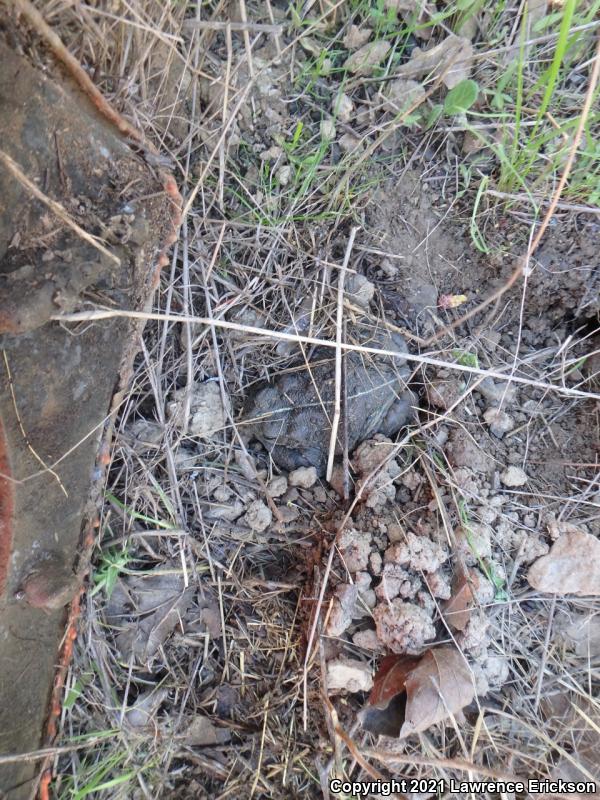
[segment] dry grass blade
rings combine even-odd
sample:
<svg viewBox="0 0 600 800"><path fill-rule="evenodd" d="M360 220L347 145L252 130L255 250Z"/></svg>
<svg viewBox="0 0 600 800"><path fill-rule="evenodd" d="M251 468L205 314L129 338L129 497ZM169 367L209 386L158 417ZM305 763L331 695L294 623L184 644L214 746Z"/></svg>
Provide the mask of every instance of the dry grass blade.
<svg viewBox="0 0 600 800"><path fill-rule="evenodd" d="M337 298L335 372L335 396L334 413L332 421L326 477L330 482L332 474L337 443L338 431L341 410L342 380L342 350L344 291L345 279L354 241L359 228L353 227L350 233L342 266L338 278Z"/></svg>
<svg viewBox="0 0 600 800"><path fill-rule="evenodd" d="M219 319L212 319L205 317L186 317L182 315L166 315L158 313L137 312L117 310L96 310L92 311L57 315L51 319L63 322L76 322L106 319L122 316L132 318L186 323L190 322L213 327L240 331L285 341L335 348L337 343L328 340L238 324ZM390 350L348 343L339 343L341 348L348 351L374 355L399 358L420 364L433 366L482 377L489 377L499 380L506 380L506 375L499 371L491 369L486 370L460 363L454 363L414 353L400 353ZM563 385L556 385L516 375L510 375L511 382L557 392L569 396L599 400L600 394L571 388Z"/></svg>

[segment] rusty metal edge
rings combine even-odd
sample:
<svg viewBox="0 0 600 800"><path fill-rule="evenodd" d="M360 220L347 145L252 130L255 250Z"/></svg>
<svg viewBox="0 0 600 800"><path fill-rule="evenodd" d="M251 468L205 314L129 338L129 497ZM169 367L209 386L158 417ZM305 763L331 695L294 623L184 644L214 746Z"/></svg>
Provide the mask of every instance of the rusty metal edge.
<svg viewBox="0 0 600 800"><path fill-rule="evenodd" d="M143 320L132 324L130 331L130 344L123 357L119 374L119 387L113 396L108 420L97 457L98 477L90 489L89 511L82 525L80 563L89 575L91 557L99 524L98 510L101 504L101 490L107 475L116 418L132 377L134 359L139 349L139 340L145 324ZM146 139L143 133L126 121L102 94L35 7L27 0L13 0L15 10L42 39L84 93L89 103L122 135L128 136L151 152L157 152L153 144ZM67 672L72 659L86 589L84 584L69 606L65 632L61 646L51 693L43 740L44 746L52 746L57 735L62 708L62 698ZM158 172L171 209L171 229L159 251L143 311L149 310L153 294L158 286L162 269L169 263L168 250L177 240L182 218L183 201L174 176L161 168ZM5 580L12 538L10 526L13 504L13 489L10 477L10 468L3 429L0 424L0 535L0 588ZM32 795L42 800L50 800L50 788L53 776L51 767L52 755L42 762Z"/></svg>

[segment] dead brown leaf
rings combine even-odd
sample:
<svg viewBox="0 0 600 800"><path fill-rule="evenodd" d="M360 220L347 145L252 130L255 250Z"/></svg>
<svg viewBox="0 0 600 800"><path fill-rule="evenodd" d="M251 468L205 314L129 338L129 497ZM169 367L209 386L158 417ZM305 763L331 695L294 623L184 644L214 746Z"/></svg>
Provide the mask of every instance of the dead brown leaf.
<svg viewBox="0 0 600 800"><path fill-rule="evenodd" d="M477 571L459 566L455 574L452 585L452 594L450 598L444 605L444 618L449 626L455 630L464 631L470 619L472 609L476 601L476 594L479 587L479 577Z"/></svg>
<svg viewBox="0 0 600 800"><path fill-rule="evenodd" d="M459 712L465 706L469 704L475 695L474 685L466 661L459 651L449 646L430 649L421 656L388 656L384 658L376 675L368 704L362 713L361 726L372 733L404 738L412 733L424 731L432 725Z"/></svg>
<svg viewBox="0 0 600 800"><path fill-rule="evenodd" d="M473 51L472 43L466 38L451 34L434 47L426 50L415 48L412 53L410 60L405 64L399 67L396 74L400 76L413 78L420 77L430 74L439 74L447 69L442 81L450 89L470 76Z"/></svg>
<svg viewBox="0 0 600 800"><path fill-rule="evenodd" d="M475 693L472 677L467 664L462 654L452 646L444 646L427 651L418 665L407 678L406 683L407 698L406 719L400 731L400 738L426 730L436 723L456 714L473 700Z"/></svg>
<svg viewBox="0 0 600 800"><path fill-rule="evenodd" d="M552 546L548 554L538 559L531 567L527 576L528 583L538 591L563 595L567 594L600 596L600 541L594 536L579 530L571 530L558 538Z"/></svg>
<svg viewBox="0 0 600 800"><path fill-rule="evenodd" d="M417 667L421 660L421 656L399 655L387 655L382 661L374 679L374 683L367 706L363 711L361 721L363 728L376 735L384 735L394 737L398 736L405 720L406 708L406 680L411 671Z"/></svg>
<svg viewBox="0 0 600 800"><path fill-rule="evenodd" d="M434 3L427 3L422 0L384 0L384 7L387 9L394 9L406 23L411 25L415 37L427 40L431 37L433 30L431 26L415 26L411 23L427 21L436 13L436 8Z"/></svg>
<svg viewBox="0 0 600 800"><path fill-rule="evenodd" d="M392 698L406 690L406 680L408 676L421 660L421 656L399 655L388 655L382 660L374 680L374 684L369 699L369 704L383 708L387 705Z"/></svg>
<svg viewBox="0 0 600 800"><path fill-rule="evenodd" d="M378 40L366 44L358 50L352 53L346 60L344 65L347 70L353 74L360 76L366 76L372 74L375 69L383 60L387 55L392 46L386 40Z"/></svg>

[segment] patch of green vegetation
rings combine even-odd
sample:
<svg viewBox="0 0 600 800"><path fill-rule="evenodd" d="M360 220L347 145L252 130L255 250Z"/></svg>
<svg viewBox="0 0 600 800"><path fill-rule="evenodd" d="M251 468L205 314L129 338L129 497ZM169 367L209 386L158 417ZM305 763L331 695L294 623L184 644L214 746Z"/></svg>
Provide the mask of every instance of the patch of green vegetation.
<svg viewBox="0 0 600 800"><path fill-rule="evenodd" d="M109 492L105 492L106 499L113 503L132 519L144 522L150 525L169 530L175 528L175 515L174 510L170 501L163 489L150 477L150 479L153 483L155 489L170 518L169 522L151 517L136 511L122 502L113 494Z"/></svg>
<svg viewBox="0 0 600 800"><path fill-rule="evenodd" d="M593 40L587 31L571 29L588 24L598 17L600 1L589 4L566 0L560 10L552 12L533 26L533 35L556 34L551 60L535 76L532 69L532 55L525 43L525 25L523 25L516 59L501 77L491 99L491 106L501 111L509 110L511 125L505 128L501 145L508 158L502 161L498 184L501 191L512 192L526 182L531 193L545 192L555 184L561 172L580 118L583 87L575 89L572 79L579 65L591 57ZM564 192L565 197L594 205L599 200L598 179L600 172L600 149L598 145L600 113L596 102L587 122L584 147L580 151Z"/></svg>
<svg viewBox="0 0 600 800"><path fill-rule="evenodd" d="M93 581L95 585L91 592L91 597L103 590L106 594L107 598L110 598L120 574L126 570L128 564L131 559L131 555L128 547L124 545L120 548L110 548L102 553L100 564L93 574Z"/></svg>
<svg viewBox="0 0 600 800"><path fill-rule="evenodd" d="M452 356L459 365L475 368L479 368L479 364L478 359L476 354L467 351L459 350L452 350L451 353Z"/></svg>
<svg viewBox="0 0 600 800"><path fill-rule="evenodd" d="M140 768L125 768L130 755L124 748L110 752L104 757L94 759L92 755L85 757L79 764L76 780L73 776L68 775L64 776L59 794L59 800L80 800L92 796L97 797L100 792L118 788L122 794L125 788L131 786L131 791L137 774L147 772L151 765L146 764Z"/></svg>

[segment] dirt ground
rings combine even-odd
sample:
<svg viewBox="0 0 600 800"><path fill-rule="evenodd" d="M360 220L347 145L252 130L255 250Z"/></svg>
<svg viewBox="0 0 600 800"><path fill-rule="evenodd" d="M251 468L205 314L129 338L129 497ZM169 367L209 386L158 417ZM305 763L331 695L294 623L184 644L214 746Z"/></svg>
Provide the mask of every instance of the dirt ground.
<svg viewBox="0 0 600 800"><path fill-rule="evenodd" d="M443 781L406 788L408 797L563 797L572 792L453 791L450 780L556 779L598 781L598 669L599 409L600 217L597 204L571 181L526 269L507 291L502 291L539 228L565 163L564 151L550 176L551 142L572 143L573 125L547 141L530 182L539 205L507 198L501 181L500 128L488 102L527 17L515 8L477 10L470 26L457 28L456 15L400 36L395 26L410 13L399 3L204 4L201 10L146 2L134 8L46 6L46 15L111 100L155 141L172 164L186 202L183 225L145 330L131 391L122 405L87 599L65 695L59 745L73 749L53 761L55 797L335 797L329 781L402 778ZM339 337L354 347L369 374L392 375L390 401L410 396L411 415L385 435L368 426L381 410L365 405L365 436L346 453L343 430L354 423L343 389L351 360L333 345ZM416 45L428 51L458 29L470 49L466 74L481 90L473 114L435 111L449 95L443 76L457 64L439 61L412 78ZM597 22L580 8L579 68L561 75L561 89L579 111L591 77ZM279 394L277 417L250 402L264 386L281 386L285 376L304 386L304 400ZM538 65L552 62L555 40L541 26L525 73L534 99ZM338 389L341 407L336 464L329 480L310 460L315 447L326 463ZM375 355L359 329L400 338L407 350ZM320 401L326 424L297 427L295 413ZM382 44L380 66L349 62L368 42ZM283 467L271 442L293 449L298 467ZM473 122L497 136L473 147ZM592 140L599 121L594 111L585 134Z"/></svg>

